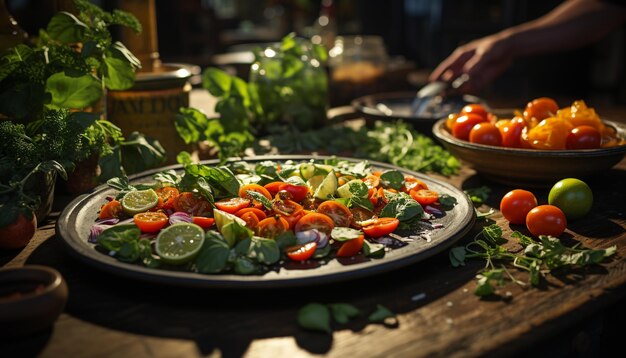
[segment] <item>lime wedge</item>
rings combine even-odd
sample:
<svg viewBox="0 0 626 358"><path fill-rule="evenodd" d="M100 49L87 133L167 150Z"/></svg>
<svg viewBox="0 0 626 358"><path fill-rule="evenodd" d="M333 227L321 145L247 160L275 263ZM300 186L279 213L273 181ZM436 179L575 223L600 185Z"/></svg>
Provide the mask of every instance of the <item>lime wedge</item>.
<svg viewBox="0 0 626 358"><path fill-rule="evenodd" d="M364 197L367 198L368 190L367 185L363 181L358 179L354 179L341 186L337 189L337 193L339 197L344 198L349 198L355 195L362 198Z"/></svg>
<svg viewBox="0 0 626 358"><path fill-rule="evenodd" d="M315 165L312 163L300 163L299 168L300 176L305 180L307 180L314 176L315 170Z"/></svg>
<svg viewBox="0 0 626 358"><path fill-rule="evenodd" d="M122 206L124 210L127 214L132 215L143 212L147 211L155 207L158 203L158 196L155 191L151 189L145 190L134 190L129 192L125 194L121 201Z"/></svg>
<svg viewBox="0 0 626 358"><path fill-rule="evenodd" d="M213 213L216 225L218 231L222 232L222 228L228 224L233 223L231 222L236 221L243 226L246 226L246 222L242 219L234 215L218 209L214 209Z"/></svg>
<svg viewBox="0 0 626 358"><path fill-rule="evenodd" d="M320 175L316 175L307 180L306 184L311 188L311 191L315 192L315 191L321 184L325 177L325 176Z"/></svg>
<svg viewBox="0 0 626 358"><path fill-rule="evenodd" d="M314 196L316 199L326 200L333 196L338 186L338 181L336 176L334 170L331 170L326 176L320 184L315 191Z"/></svg>
<svg viewBox="0 0 626 358"><path fill-rule="evenodd" d="M205 234L203 229L198 225L190 223L178 223L161 230L156 239L156 244L155 248L156 252L160 257L163 262L174 265L179 265L187 263L194 259L201 249L204 241Z"/></svg>

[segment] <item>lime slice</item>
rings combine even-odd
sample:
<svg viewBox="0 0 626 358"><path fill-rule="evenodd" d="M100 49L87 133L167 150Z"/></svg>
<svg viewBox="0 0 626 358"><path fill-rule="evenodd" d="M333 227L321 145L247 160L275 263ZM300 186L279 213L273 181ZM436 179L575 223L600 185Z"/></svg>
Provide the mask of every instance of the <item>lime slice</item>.
<svg viewBox="0 0 626 358"><path fill-rule="evenodd" d="M228 224L233 223L231 222L236 221L243 226L246 226L246 222L242 219L234 215L218 209L214 209L213 213L216 225L218 231L222 232L222 228Z"/></svg>
<svg viewBox="0 0 626 358"><path fill-rule="evenodd" d="M194 259L201 249L204 241L205 234L203 229L198 225L190 223L178 223L161 230L156 239L156 244L155 248L156 252L161 258L163 262L174 265L179 265L184 264Z"/></svg>
<svg viewBox="0 0 626 358"><path fill-rule="evenodd" d="M337 189L337 193L339 197L344 198L349 198L356 194L357 197L367 197L368 191L367 185L363 181L358 179L354 179L341 186Z"/></svg>
<svg viewBox="0 0 626 358"><path fill-rule="evenodd" d="M153 189L149 189L145 190L134 190L127 193L122 199L121 203L124 210L127 214L132 215L143 212L147 211L155 207L158 203L158 196Z"/></svg>
<svg viewBox="0 0 626 358"><path fill-rule="evenodd" d="M315 191L314 196L316 199L326 200L333 196L338 186L338 181L336 176L334 170L331 170L326 176L320 184Z"/></svg>

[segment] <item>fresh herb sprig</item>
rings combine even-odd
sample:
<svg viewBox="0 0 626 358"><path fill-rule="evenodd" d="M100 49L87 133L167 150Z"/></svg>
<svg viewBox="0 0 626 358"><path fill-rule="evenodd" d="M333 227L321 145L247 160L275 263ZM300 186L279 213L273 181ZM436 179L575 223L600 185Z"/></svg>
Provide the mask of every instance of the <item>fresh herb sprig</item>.
<svg viewBox="0 0 626 358"><path fill-rule="evenodd" d="M363 314L360 310L352 304L344 303L333 303L324 305L320 303L309 303L299 309L297 317L298 324L303 328L314 331L318 331L332 334L331 322L333 321L338 324L346 324L352 320L357 318ZM386 323L390 320L397 324L396 316L392 311L379 303L368 317L369 323Z"/></svg>
<svg viewBox="0 0 626 358"><path fill-rule="evenodd" d="M463 266L467 258L480 258L486 260L485 268L477 275L477 286L474 293L479 296L487 296L496 293L496 286L502 286L509 280L523 287L529 285L538 286L548 273L555 269L564 268L580 267L599 263L616 253L616 245L605 249L593 249L581 248L579 244L572 247L565 246L558 238L547 236L539 236L539 242L517 231L511 233L511 238L516 239L524 249L523 254L516 254L508 251L503 245L508 242L502 235L502 229L496 224L485 227L481 233L477 235L475 239L464 247L455 247L450 250L449 257L453 267ZM504 264L509 263L515 267L529 272L528 284L515 278Z"/></svg>

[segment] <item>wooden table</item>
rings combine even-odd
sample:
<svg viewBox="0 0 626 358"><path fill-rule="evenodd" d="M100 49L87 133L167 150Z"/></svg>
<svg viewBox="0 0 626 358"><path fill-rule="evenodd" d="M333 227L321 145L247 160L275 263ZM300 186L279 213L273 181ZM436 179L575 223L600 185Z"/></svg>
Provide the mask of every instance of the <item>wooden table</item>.
<svg viewBox="0 0 626 358"><path fill-rule="evenodd" d="M579 241L586 247L603 248L617 244L618 252L613 258L599 266L548 277L548 284L538 288L523 289L511 283L499 289L499 297L480 299L472 293L476 285L474 277L484 264L481 260L469 261L465 267L452 268L446 252L414 265L392 272L344 283L294 289L242 290L194 289L169 287L130 280L97 270L76 260L68 254L54 229L55 213L37 232L30 244L22 252L0 252L0 262L5 267L35 264L51 266L60 271L67 281L70 293L66 309L51 329L29 337L0 342L1 356L80 357L156 357L205 356L288 357L322 355L337 357L422 357L539 355L554 357L607 355L610 349L620 348L621 333L626 315L626 204L626 159L606 174L588 181L595 195L593 210L585 219L570 224L563 237ZM354 304L363 312L363 316L346 325L336 326L333 335L305 331L296 324L297 310L309 302ZM464 189L488 184L493 190L487 205L497 209L500 198L511 188L486 181L469 168L463 167L459 175L442 179ZM398 326L368 324L366 316L380 303L397 314ZM468 243L485 223L480 221L459 244ZM497 213L490 217L510 234L508 223ZM547 203L547 190L534 190L540 203ZM512 269L517 278L527 281L527 274Z"/></svg>

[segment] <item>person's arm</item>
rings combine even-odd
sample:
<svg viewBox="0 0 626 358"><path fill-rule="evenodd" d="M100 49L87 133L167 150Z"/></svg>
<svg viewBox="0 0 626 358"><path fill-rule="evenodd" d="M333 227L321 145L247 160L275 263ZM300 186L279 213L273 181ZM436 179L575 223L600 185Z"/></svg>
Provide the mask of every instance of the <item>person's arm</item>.
<svg viewBox="0 0 626 358"><path fill-rule="evenodd" d="M500 32L471 42L458 48L433 71L429 79L450 82L466 73L468 80L458 89L464 92L471 92L482 88L506 70L515 59L538 54L561 51L583 46L598 40L626 21L626 8L601 1L587 0L570 0L561 4L539 19L506 29Z"/></svg>

